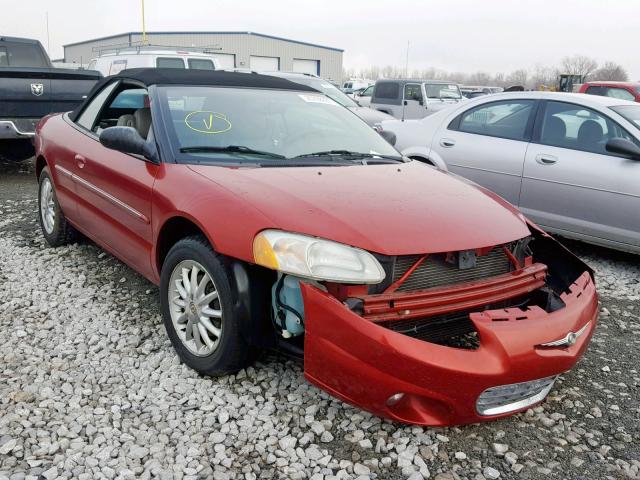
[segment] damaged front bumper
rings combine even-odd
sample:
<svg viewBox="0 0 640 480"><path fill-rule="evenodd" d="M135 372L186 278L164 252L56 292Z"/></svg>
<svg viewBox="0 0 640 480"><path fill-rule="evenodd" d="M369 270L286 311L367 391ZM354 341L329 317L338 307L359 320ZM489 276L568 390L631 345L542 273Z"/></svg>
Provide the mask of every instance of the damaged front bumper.
<svg viewBox="0 0 640 480"><path fill-rule="evenodd" d="M310 284L301 284L305 313L304 367L306 378L312 383L341 399L378 415L402 422L432 426L471 423L493 419L523 410L543 400L552 387L557 375L571 369L585 351L596 325L598 313L598 299L591 273L586 267L560 296L565 306L550 312L537 305L525 307L482 309L467 314L480 341L476 349L457 348L416 338L383 326L395 316L431 315L443 310L469 309L501 299L509 289L531 291L544 283L546 264L535 263L503 277L452 288L411 293L402 292L365 298L363 312L355 312L330 294ZM560 253L544 253L539 256L552 265L566 255L572 256L559 245ZM558 281L558 271L552 273L550 282ZM547 238L540 242L557 243Z"/></svg>

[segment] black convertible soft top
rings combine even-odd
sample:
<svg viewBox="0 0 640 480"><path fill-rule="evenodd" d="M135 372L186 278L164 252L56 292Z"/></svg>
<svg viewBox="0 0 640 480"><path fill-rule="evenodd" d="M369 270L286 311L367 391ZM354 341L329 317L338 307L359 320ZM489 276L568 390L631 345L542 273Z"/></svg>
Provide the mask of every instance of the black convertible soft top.
<svg viewBox="0 0 640 480"><path fill-rule="evenodd" d="M69 114L71 119L75 120L84 107L104 85L118 79L136 81L146 86L157 85L180 85L237 87L290 90L313 92L318 92L311 87L290 81L284 78L250 72L239 72L165 68L138 68L120 71L117 75L106 77L98 82L87 96L85 101Z"/></svg>

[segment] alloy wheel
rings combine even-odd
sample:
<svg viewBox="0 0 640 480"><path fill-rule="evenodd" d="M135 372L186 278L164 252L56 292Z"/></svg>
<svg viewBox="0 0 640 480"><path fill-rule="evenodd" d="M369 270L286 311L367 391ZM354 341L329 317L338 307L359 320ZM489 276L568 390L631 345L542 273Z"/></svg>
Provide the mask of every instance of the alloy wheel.
<svg viewBox="0 0 640 480"><path fill-rule="evenodd" d="M40 212L43 226L47 234L52 234L55 226L55 207L52 183L49 178L43 178L40 190Z"/></svg>
<svg viewBox="0 0 640 480"><path fill-rule="evenodd" d="M183 260L173 269L169 283L168 294L169 309L173 326L182 343L193 354L197 356L207 356L213 353L219 345L222 332L222 306L220 302L219 294L211 276L201 264L192 260Z"/></svg>

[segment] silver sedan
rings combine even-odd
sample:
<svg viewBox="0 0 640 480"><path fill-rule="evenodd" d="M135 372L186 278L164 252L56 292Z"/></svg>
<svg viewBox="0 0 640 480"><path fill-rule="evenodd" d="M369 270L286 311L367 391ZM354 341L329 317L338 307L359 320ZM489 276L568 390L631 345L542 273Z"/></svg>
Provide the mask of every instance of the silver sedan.
<svg viewBox="0 0 640 480"><path fill-rule="evenodd" d="M640 104L612 98L589 95L546 92L514 92L483 97L459 104L421 120L400 122L396 120L381 122L381 129L395 133L397 147L403 154L465 177L493 191L521 209L525 215L549 231L560 235L631 252L640 253Z"/></svg>

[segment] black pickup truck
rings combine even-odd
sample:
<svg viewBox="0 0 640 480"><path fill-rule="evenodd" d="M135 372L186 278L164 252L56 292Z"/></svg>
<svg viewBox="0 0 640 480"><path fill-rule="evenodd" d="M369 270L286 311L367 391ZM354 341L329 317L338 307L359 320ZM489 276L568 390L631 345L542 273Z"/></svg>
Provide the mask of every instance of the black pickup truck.
<svg viewBox="0 0 640 480"><path fill-rule="evenodd" d="M45 50L37 40L0 36L0 157L9 160L23 160L33 155L32 140L37 122L47 114L72 110L78 105L101 77L100 73L96 71L54 68Z"/></svg>

